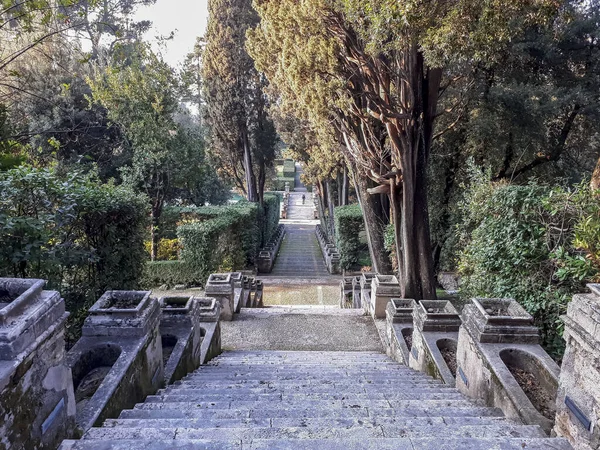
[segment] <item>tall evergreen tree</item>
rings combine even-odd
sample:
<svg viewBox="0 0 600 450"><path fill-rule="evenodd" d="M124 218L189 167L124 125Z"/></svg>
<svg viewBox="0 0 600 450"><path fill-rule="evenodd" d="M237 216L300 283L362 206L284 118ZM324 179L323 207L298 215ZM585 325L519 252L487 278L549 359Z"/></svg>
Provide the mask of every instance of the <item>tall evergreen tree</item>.
<svg viewBox="0 0 600 450"><path fill-rule="evenodd" d="M203 56L202 73L207 120L211 130L211 147L223 170L246 195L248 200L254 202L262 202L267 168L274 160L277 137L271 120L268 115L268 104L263 90L267 80L255 69L253 61L245 49L246 31L258 24L258 16L252 8L250 0L209 0L209 20L205 39L206 43Z"/></svg>

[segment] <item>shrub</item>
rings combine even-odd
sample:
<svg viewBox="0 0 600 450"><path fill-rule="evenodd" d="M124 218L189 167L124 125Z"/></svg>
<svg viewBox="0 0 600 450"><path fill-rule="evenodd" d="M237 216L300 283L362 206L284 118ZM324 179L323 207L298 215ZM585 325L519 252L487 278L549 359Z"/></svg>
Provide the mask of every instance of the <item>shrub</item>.
<svg viewBox="0 0 600 450"><path fill-rule="evenodd" d="M181 284L190 285L195 285L199 284L203 281L196 271L191 266L182 261L156 261L147 263L144 279L144 285L150 287L160 286L165 284L169 286L173 286Z"/></svg>
<svg viewBox="0 0 600 450"><path fill-rule="evenodd" d="M578 233L590 222L598 222L599 208L586 187L582 186L571 190L530 184L523 186L482 184L476 183L471 187L462 206L464 217L462 225L465 245L459 256L459 269L463 277L462 294L466 296L511 297L520 302L533 316L541 331L544 348L559 360L564 349L560 316L565 313L566 307L573 294L583 289L583 284L597 276L598 267L593 264L593 259L579 240ZM600 242L600 235L593 233L588 236L587 248L595 250Z"/></svg>
<svg viewBox="0 0 600 450"><path fill-rule="evenodd" d="M173 261L178 259L180 247L179 240L177 239L159 239L156 260L159 261ZM144 245L149 258L151 254L151 241L146 241Z"/></svg>
<svg viewBox="0 0 600 450"><path fill-rule="evenodd" d="M78 337L80 326L88 307L107 289L137 289L143 273L146 256L143 243L147 222L147 199L125 188L100 183L92 177L75 173L60 178L52 169L36 169L23 166L0 173L0 276L30 277L47 279L50 288L59 290L65 298L67 309L72 312L67 329L67 339L71 342Z"/></svg>
<svg viewBox="0 0 600 450"><path fill-rule="evenodd" d="M262 239L261 246L267 245L279 223L281 202L281 198L280 195L274 193L264 194L264 204L263 217L261 220L261 233Z"/></svg>
<svg viewBox="0 0 600 450"><path fill-rule="evenodd" d="M340 254L340 264L343 269L349 269L358 262L361 252L366 247L360 240L360 233L364 231L364 223L361 210L359 204L352 205L336 207L334 211L334 220L336 245Z"/></svg>
<svg viewBox="0 0 600 450"><path fill-rule="evenodd" d="M294 178L295 176L296 170L295 165L295 161L290 159L285 159L283 165L283 177L286 178Z"/></svg>

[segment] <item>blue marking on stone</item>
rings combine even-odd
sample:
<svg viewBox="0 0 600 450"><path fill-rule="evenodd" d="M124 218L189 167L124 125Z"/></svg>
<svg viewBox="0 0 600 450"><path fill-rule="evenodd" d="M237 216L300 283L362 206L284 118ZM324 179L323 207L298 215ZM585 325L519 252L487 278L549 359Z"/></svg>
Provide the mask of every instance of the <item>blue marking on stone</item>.
<svg viewBox="0 0 600 450"><path fill-rule="evenodd" d="M565 399L565 404L568 408L575 416L581 423L587 431L591 431L591 427L592 423L578 407L575 403L570 397L566 396Z"/></svg>
<svg viewBox="0 0 600 450"><path fill-rule="evenodd" d="M458 370L460 376L464 384L468 387L468 380L461 367L459 367Z"/></svg>
<svg viewBox="0 0 600 450"><path fill-rule="evenodd" d="M411 349L411 353L415 360L418 360L418 350L413 346Z"/></svg>
<svg viewBox="0 0 600 450"><path fill-rule="evenodd" d="M56 419L60 414L64 408L64 398L61 398L60 400L46 419L42 424L42 434L45 434L52 425Z"/></svg>

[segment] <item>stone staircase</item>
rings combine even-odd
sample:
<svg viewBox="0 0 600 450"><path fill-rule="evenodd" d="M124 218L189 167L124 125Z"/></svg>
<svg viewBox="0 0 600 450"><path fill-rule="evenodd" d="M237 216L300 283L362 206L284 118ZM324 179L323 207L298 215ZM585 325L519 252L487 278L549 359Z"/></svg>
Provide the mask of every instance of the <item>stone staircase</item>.
<svg viewBox="0 0 600 450"><path fill-rule="evenodd" d="M107 420L102 428L92 428L78 441L65 441L60 449L134 449L315 449L476 450L571 449L566 441L547 437L539 427L521 425L505 419L499 410L480 406L465 398L457 390L427 376L394 362L383 354L374 352L232 351L224 353L182 380L161 391L133 409L123 411L118 419Z"/></svg>

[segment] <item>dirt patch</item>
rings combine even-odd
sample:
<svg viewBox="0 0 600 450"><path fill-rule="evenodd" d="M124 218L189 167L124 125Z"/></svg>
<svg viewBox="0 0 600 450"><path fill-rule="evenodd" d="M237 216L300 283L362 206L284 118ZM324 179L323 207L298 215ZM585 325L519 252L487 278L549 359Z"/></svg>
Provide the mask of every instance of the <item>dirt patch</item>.
<svg viewBox="0 0 600 450"><path fill-rule="evenodd" d="M441 354L449 369L453 376L454 377L456 377L457 366L456 355L456 351L448 348L445 348L440 350Z"/></svg>
<svg viewBox="0 0 600 450"><path fill-rule="evenodd" d="M412 332L410 333L402 333L406 344L409 350L409 352L412 348Z"/></svg>
<svg viewBox="0 0 600 450"><path fill-rule="evenodd" d="M544 390L541 385L532 373L513 367L508 366L509 370L521 387L535 408L545 417L551 420L554 420L555 414L555 399Z"/></svg>

